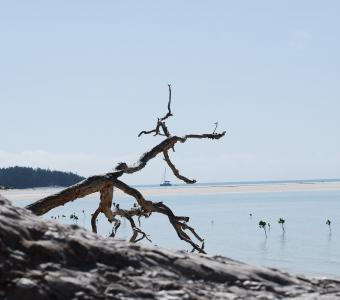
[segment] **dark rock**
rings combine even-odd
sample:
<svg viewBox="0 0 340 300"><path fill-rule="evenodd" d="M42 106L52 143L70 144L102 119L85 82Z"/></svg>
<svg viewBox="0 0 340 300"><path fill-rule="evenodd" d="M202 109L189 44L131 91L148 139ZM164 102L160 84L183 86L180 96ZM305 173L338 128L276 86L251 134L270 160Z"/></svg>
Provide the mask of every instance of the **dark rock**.
<svg viewBox="0 0 340 300"><path fill-rule="evenodd" d="M340 299L340 281L328 279L311 279L301 276L293 276L275 269L255 267L223 257L212 257L171 251L157 247L148 247L100 237L76 226L68 226L36 217L26 210L12 206L10 202L0 196L0 298L8 300L17 299L27 300L52 299L80 299L210 299L285 299L289 298L300 299Z"/></svg>

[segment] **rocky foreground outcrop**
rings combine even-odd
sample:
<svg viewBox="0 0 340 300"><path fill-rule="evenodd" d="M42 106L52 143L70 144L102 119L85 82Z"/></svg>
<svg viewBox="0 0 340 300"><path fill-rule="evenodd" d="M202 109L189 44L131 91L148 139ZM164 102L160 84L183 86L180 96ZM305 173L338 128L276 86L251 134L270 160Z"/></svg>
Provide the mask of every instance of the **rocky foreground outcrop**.
<svg viewBox="0 0 340 300"><path fill-rule="evenodd" d="M0 196L0 299L30 299L34 300L45 299L213 299L340 299L340 281L324 279L320 280L294 276L273 269L254 267L222 257L213 257L169 251L165 249L154 247L147 247L116 240L102 238L76 226L68 226L49 221L45 221L26 210L12 206L9 202Z"/></svg>

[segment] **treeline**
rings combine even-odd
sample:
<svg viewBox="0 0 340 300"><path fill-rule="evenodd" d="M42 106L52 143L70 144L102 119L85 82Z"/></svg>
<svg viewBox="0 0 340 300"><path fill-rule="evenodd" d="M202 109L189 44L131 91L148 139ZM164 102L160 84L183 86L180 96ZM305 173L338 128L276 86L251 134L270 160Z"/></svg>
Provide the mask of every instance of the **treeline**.
<svg viewBox="0 0 340 300"><path fill-rule="evenodd" d="M40 168L34 169L30 167L20 167L16 166L14 167L4 168L0 168L0 186L8 188L19 188L17 189L26 188L42 187L59 186L64 187L72 185L84 179L84 178L76 174L69 172L56 171L52 171L48 169L42 169Z"/></svg>

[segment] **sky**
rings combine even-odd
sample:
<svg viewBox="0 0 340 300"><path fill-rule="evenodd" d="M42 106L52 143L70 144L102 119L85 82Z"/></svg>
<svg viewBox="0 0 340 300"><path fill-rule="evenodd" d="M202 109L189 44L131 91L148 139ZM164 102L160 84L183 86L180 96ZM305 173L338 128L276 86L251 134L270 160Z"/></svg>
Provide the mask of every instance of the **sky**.
<svg viewBox="0 0 340 300"><path fill-rule="evenodd" d="M330 178L340 178L340 55L340 3L336 1L252 1L91 1L87 0L59 1L15 1L0 1L0 167L19 165L70 171L86 176L112 171L117 162L135 163L140 155L161 141L161 137L146 136L136 137L141 130L154 128L157 117L165 114L168 96L167 83L172 84L174 117L169 119L168 126L172 135L183 135L189 133L211 133L217 120L220 130L227 130L226 136L220 141L191 141L178 146L171 157L183 174L200 182ZM128 183L137 184L160 183L166 163L159 156L141 172L123 177ZM168 179L177 182L168 171Z"/></svg>

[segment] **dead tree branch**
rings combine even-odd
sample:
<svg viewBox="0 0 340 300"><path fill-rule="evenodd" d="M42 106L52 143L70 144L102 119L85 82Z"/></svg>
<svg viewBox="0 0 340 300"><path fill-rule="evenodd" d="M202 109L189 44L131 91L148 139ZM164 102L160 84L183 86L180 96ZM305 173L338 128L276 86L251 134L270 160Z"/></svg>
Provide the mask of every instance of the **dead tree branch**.
<svg viewBox="0 0 340 300"><path fill-rule="evenodd" d="M144 153L135 164L129 166L126 162L121 162L117 165L114 172L110 172L103 175L97 175L89 177L81 182L52 195L39 200L25 207L37 215L43 215L52 209L65 204L78 198L81 198L96 192L100 192L100 202L98 207L91 217L92 232L97 232L96 220L99 214L103 213L109 222L113 223L113 227L111 236L115 236L120 225L120 221L116 217L125 218L129 221L132 232L130 242L137 242L143 239L147 239L151 242L147 234L137 227L133 218L149 217L154 213L159 213L165 215L174 229L179 238L192 246L192 250L204 253L204 239L199 236L194 229L187 224L189 217L183 216L176 216L168 206L161 202L155 202L145 199L143 195L136 189L128 185L119 179L123 174L131 174L139 171L146 167L148 162L159 154L163 154L164 159L176 177L186 183L193 184L197 180L192 180L182 175L170 159L168 151L174 148L175 144L180 143L184 143L191 139L205 139L218 140L224 136L226 132L216 133L217 123L213 133L201 134L190 134L183 136L171 136L165 123L166 120L173 115L171 109L171 86L168 85L169 90L168 111L163 118L158 118L155 130L143 131L138 135L154 133L165 137L166 138L150 150ZM114 187L134 198L136 202L132 208L128 210L120 209L118 204L114 206L112 202ZM189 234L191 234L201 245L193 241Z"/></svg>
<svg viewBox="0 0 340 300"><path fill-rule="evenodd" d="M170 133L164 121L173 115L171 111L171 86L172 85L168 84L169 94L168 107L167 105L168 111L164 117L158 118L157 121L155 129L154 129L147 131L141 131L138 135L139 138L142 134L146 134L155 133L154 136L159 135L169 137L170 135ZM160 129L164 130L163 131L163 133L160 132Z"/></svg>
<svg viewBox="0 0 340 300"><path fill-rule="evenodd" d="M218 122L216 122L214 123L215 127L213 133L214 134L215 134L218 126Z"/></svg>
<svg viewBox="0 0 340 300"><path fill-rule="evenodd" d="M196 183L196 180L191 180L180 174L179 171L171 161L169 157L168 151L166 150L163 151L164 159L167 163L170 168L175 176L181 180L188 184L192 184Z"/></svg>

